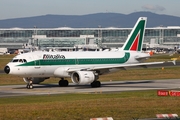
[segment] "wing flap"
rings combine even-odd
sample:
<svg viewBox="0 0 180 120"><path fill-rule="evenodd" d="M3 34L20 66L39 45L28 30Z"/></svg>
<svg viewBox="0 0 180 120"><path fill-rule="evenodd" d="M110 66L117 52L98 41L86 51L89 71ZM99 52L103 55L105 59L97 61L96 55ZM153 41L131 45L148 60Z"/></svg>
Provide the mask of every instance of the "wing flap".
<svg viewBox="0 0 180 120"><path fill-rule="evenodd" d="M116 68L126 69L126 67L137 67L135 66L140 67L145 67L153 65L158 65L166 63L167 62L150 62L148 63L142 63L128 64L119 64L105 65L92 66L86 67L81 67L71 68L67 69L67 72L81 71L84 70L90 71L97 70L107 69ZM175 64L175 62L173 61L167 61L172 63Z"/></svg>

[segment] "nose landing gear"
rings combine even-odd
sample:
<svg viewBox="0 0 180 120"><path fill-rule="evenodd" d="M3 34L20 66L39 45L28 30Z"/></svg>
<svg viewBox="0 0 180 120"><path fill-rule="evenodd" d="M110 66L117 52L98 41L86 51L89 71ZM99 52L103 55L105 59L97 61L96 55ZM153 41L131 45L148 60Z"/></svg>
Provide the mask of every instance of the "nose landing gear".
<svg viewBox="0 0 180 120"><path fill-rule="evenodd" d="M29 89L33 89L33 85L31 80L27 85L26 88Z"/></svg>
<svg viewBox="0 0 180 120"><path fill-rule="evenodd" d="M33 80L32 82L31 78L29 78L26 88L29 89L33 89Z"/></svg>

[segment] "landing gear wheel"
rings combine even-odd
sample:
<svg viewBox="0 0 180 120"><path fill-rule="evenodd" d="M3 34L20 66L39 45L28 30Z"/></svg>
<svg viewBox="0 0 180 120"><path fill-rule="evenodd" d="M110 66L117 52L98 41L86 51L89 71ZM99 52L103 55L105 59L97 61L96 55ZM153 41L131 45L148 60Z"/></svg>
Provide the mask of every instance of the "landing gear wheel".
<svg viewBox="0 0 180 120"><path fill-rule="evenodd" d="M101 87L101 82L99 81L95 81L91 83L91 87L95 88L96 87Z"/></svg>
<svg viewBox="0 0 180 120"><path fill-rule="evenodd" d="M33 85L31 83L30 88L31 89L33 89Z"/></svg>
<svg viewBox="0 0 180 120"><path fill-rule="evenodd" d="M29 82L26 87L28 89L33 89L33 85L32 81L29 81Z"/></svg>
<svg viewBox="0 0 180 120"><path fill-rule="evenodd" d="M59 86L63 87L67 87L69 84L70 83L66 80L60 80L59 82Z"/></svg>
<svg viewBox="0 0 180 120"><path fill-rule="evenodd" d="M26 87L28 89L33 89L33 85L28 83Z"/></svg>

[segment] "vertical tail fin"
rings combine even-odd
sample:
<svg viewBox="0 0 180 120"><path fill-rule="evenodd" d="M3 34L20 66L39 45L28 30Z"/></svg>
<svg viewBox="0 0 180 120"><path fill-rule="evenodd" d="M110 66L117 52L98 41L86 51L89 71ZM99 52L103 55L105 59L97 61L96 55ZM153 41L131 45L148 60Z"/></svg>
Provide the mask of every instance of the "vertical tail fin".
<svg viewBox="0 0 180 120"><path fill-rule="evenodd" d="M141 51L142 49L142 48L144 37L145 30L147 18L145 17L140 17L136 23L133 29L127 39L125 43L122 48L123 50L134 51Z"/></svg>

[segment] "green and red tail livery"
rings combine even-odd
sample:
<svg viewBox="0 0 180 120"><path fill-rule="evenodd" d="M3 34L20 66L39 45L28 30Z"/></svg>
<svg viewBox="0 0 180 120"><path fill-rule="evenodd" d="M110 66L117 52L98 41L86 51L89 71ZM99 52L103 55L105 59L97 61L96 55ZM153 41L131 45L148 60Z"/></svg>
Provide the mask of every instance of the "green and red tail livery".
<svg viewBox="0 0 180 120"><path fill-rule="evenodd" d="M135 26L128 37L123 47L123 50L134 51L141 51L142 49L143 42L145 29L146 25L147 18L145 17L140 17L135 25Z"/></svg>

